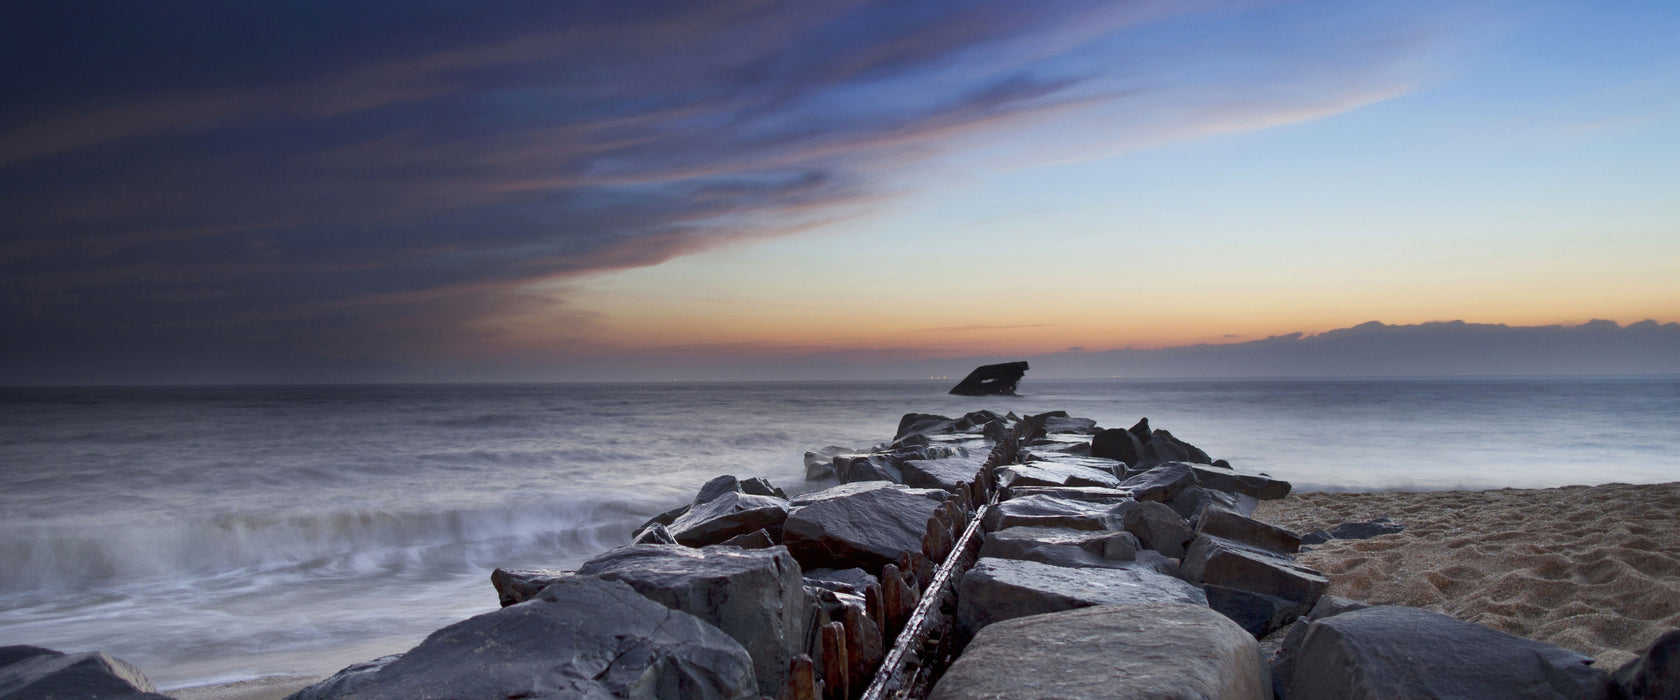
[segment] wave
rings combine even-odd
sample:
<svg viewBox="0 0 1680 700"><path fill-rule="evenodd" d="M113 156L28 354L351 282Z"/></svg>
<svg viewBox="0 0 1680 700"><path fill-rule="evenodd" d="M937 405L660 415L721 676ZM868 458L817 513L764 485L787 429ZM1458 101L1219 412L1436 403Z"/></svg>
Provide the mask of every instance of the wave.
<svg viewBox="0 0 1680 700"><path fill-rule="evenodd" d="M119 525L0 523L0 589L8 592L84 590L158 579L209 579L228 574L284 574L310 578L412 574L432 575L493 567L576 560L626 540L646 509L627 502L572 496L526 497L486 506L395 510L373 507L278 513L231 513Z"/></svg>

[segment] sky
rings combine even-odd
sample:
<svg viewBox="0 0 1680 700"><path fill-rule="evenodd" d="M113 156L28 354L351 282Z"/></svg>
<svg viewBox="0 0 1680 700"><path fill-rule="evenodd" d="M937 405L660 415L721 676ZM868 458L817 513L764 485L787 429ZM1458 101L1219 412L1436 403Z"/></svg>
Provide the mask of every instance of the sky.
<svg viewBox="0 0 1680 700"><path fill-rule="evenodd" d="M1514 328L1680 322L1680 46L1680 4L1652 1L1602 2L986 2L240 3L159 1L142 3L10 3L0 13L0 383L110 383L751 378L755 367L793 367L810 378L884 376L977 358L1149 351L1322 335L1376 321L1398 327L1449 321Z"/></svg>

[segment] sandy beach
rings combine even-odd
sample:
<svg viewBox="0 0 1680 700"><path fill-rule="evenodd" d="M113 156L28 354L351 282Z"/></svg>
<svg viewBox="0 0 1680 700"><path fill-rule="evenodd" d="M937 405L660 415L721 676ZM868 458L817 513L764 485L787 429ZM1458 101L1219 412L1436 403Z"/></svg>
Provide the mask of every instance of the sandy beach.
<svg viewBox="0 0 1680 700"><path fill-rule="evenodd" d="M1650 485L1613 484L1532 490L1507 489L1483 491L1299 493L1260 505L1258 518L1304 533L1346 522L1388 517L1405 526L1405 532L1363 540L1333 540L1300 555L1299 561L1331 576L1330 593L1371 603L1422 607L1517 635L1566 647L1595 657L1597 666L1613 671L1666 631L1680 627L1680 482Z"/></svg>

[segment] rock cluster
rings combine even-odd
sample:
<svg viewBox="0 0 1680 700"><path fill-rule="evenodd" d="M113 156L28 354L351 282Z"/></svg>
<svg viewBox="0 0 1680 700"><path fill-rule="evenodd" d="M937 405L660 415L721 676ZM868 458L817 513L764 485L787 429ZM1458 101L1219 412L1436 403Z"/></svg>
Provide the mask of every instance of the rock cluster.
<svg viewBox="0 0 1680 700"><path fill-rule="evenodd" d="M1143 419L1128 429L1108 429L1061 411L1027 416L978 411L959 417L905 414L892 441L867 449L831 447L805 454L806 473L817 489L791 496L763 479L721 476L704 484L690 501L647 520L627 542L571 570L496 569L490 579L503 608L440 629L408 652L354 665L293 695L293 699L551 697L852 699L860 697L1013 698L1117 697L1318 698L1458 697L1673 698L1680 687L1680 630L1611 675L1579 654L1419 609L1368 605L1325 595L1329 580L1293 560L1304 542L1377 536L1400 529L1387 521L1345 524L1307 537L1251 518L1257 501L1287 496L1289 483L1236 468ZM33 647L0 647L0 696L160 698L137 668L102 654L67 655ZM1270 664L1258 639L1283 640Z"/></svg>

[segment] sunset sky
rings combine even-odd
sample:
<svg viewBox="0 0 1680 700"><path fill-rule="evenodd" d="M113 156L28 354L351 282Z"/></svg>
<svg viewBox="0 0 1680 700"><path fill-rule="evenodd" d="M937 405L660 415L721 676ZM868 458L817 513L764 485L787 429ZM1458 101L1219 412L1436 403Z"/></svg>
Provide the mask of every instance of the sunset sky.
<svg viewBox="0 0 1680 700"><path fill-rule="evenodd" d="M1523 326L1680 319L1680 5L1672 2L833 2L387 3L12 3L0 12L6 98L0 108L0 383L667 376L724 364L811 356L853 370L877 362L1237 342L1358 325L1453 320Z"/></svg>

